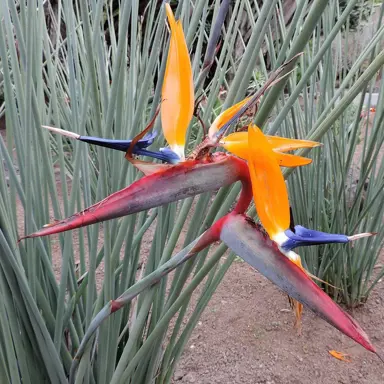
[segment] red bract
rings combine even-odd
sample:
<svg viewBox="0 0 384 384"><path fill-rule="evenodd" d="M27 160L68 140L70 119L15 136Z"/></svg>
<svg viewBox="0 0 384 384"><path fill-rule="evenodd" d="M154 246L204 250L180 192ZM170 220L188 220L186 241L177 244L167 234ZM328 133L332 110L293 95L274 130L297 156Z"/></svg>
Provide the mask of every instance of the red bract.
<svg viewBox="0 0 384 384"><path fill-rule="evenodd" d="M186 161L159 171L144 177L125 188L112 194L103 200L63 220L44 226L41 230L21 238L19 241L26 238L45 236L71 230L104 221L128 215L200 194L204 192L215 191L221 187L230 185L241 180L243 184L243 190L234 212L245 212L252 198L247 162L232 156L221 153L217 153L198 160Z"/></svg>

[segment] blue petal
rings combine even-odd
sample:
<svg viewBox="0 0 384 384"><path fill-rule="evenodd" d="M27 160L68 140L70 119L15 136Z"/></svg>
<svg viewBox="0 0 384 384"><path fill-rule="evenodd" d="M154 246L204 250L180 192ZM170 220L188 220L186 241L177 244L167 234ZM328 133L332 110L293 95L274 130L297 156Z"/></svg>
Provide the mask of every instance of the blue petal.
<svg viewBox="0 0 384 384"><path fill-rule="evenodd" d="M179 157L176 153L171 150L167 148L161 148L158 152L146 150L147 149L140 149L134 150L134 154L138 155L151 157L154 158L173 164L180 162L180 158Z"/></svg>
<svg viewBox="0 0 384 384"><path fill-rule="evenodd" d="M164 161L168 163L175 164L180 162L180 157L174 152L168 148L162 148L158 151L150 151L145 149L153 143L157 134L156 130L152 132L147 134L140 140L136 144L133 150L133 154L155 158ZM126 152L129 148L131 144L132 140L123 140L105 139L96 137L86 136L80 136L78 140L91 144L102 146L108 148Z"/></svg>
<svg viewBox="0 0 384 384"><path fill-rule="evenodd" d="M108 148L126 152L130 146L132 140L123 140L105 139L96 137L86 136L79 136L79 140L87 143L102 146ZM152 144L157 134L156 131L154 131L148 134L147 134L140 140L136 144L133 153L135 153L135 150L139 148L146 148Z"/></svg>
<svg viewBox="0 0 384 384"><path fill-rule="evenodd" d="M299 246L306 246L323 244L332 243L347 243L349 240L346 235L336 234L331 234L313 230L297 225L295 228L295 232L291 231L290 229L285 231L286 236L289 238L286 242L282 244L282 248L287 251L291 250Z"/></svg>
<svg viewBox="0 0 384 384"><path fill-rule="evenodd" d="M168 158L168 162L174 164L175 164L179 163L181 159L180 158L176 153L169 148L165 147L166 148L160 148L160 152L166 156Z"/></svg>

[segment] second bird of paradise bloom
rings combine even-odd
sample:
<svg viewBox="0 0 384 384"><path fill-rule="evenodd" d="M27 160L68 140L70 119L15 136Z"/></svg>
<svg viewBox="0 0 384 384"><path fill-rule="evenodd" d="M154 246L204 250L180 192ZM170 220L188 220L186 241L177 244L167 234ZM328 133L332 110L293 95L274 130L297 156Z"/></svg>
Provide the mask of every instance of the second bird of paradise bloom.
<svg viewBox="0 0 384 384"><path fill-rule="evenodd" d="M369 233L350 236L323 233L298 226L290 229L290 208L287 188L279 166L301 166L311 163L309 159L285 153L299 148L312 148L321 144L315 142L264 135L257 126L250 125L247 132L236 132L224 138L222 133L227 129L228 122L239 118L253 98L247 98L220 114L210 128L206 143L184 160L185 135L193 114L194 104L192 73L188 52L180 21L175 21L170 6L165 4L171 33L170 44L162 93L161 116L164 135L170 147L159 152L153 152L146 149L153 141L155 134L146 133L153 125L154 119L143 133L132 140L112 140L84 137L55 128L49 128L56 132L83 141L127 152L127 158L137 166L148 164L146 176L120 191L109 196L102 201L66 219L52 223L25 238L44 236L127 215L228 185L240 180L243 185L242 193L234 211L218 221L206 232L197 248L201 249L214 241L221 239L242 257L249 261L249 253L244 246L252 244L252 236L258 236L258 229L247 224L249 220L244 214L253 196L258 216L269 237L265 243L265 251L270 254L271 260L263 259L265 255L251 249L251 265L259 266L262 273L293 297L301 299L312 309L333 325L371 351L376 351L360 327L347 315L304 273L300 258L292 249L298 246L337 242L342 243L373 234ZM172 164L161 167L142 162L136 163L131 154L151 156ZM237 157L219 152L211 155L210 148L221 146L234 153ZM301 311L301 304L295 304L296 315L299 322ZM281 279L285 272L287 280ZM308 291L300 292L303 286ZM236 232L238 237L230 239ZM228 227L233 228L225 235ZM240 248L239 241L243 244Z"/></svg>

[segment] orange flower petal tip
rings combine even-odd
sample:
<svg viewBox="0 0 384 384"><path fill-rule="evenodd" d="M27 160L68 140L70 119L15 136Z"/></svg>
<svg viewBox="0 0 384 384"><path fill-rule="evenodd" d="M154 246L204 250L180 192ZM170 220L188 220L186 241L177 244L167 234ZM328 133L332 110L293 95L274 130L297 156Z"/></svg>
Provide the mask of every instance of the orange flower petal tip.
<svg viewBox="0 0 384 384"><path fill-rule="evenodd" d="M239 102L231 107L227 109L218 115L212 124L209 129L208 135L211 139L217 133L219 129L233 117L250 99L250 97L248 97Z"/></svg>
<svg viewBox="0 0 384 384"><path fill-rule="evenodd" d="M169 25L170 23L170 28L172 23L173 24L172 27L176 22L172 9L169 3L165 3L165 8L168 21Z"/></svg>
<svg viewBox="0 0 384 384"><path fill-rule="evenodd" d="M322 143L306 140L295 139L287 138L276 136L271 136L267 135L268 142L270 143L273 148L279 150L277 151L284 152L291 151L302 148L313 148L318 147L324 145Z"/></svg>
<svg viewBox="0 0 384 384"><path fill-rule="evenodd" d="M346 354L342 352L339 352L335 350L330 350L329 353L331 356L339 360L346 362L351 362L350 355Z"/></svg>
<svg viewBox="0 0 384 384"><path fill-rule="evenodd" d="M307 165L312 163L312 159L307 158L298 156L296 155L286 154L275 151L274 150L275 157L279 165L279 166L286 167L295 167Z"/></svg>
<svg viewBox="0 0 384 384"><path fill-rule="evenodd" d="M181 23L175 20L172 10L169 4L165 4L167 17L171 32L170 43L162 89L161 118L162 126L164 135L171 149L184 161L184 157L185 138L188 126L192 118L194 107L194 90L192 69L188 51Z"/></svg>

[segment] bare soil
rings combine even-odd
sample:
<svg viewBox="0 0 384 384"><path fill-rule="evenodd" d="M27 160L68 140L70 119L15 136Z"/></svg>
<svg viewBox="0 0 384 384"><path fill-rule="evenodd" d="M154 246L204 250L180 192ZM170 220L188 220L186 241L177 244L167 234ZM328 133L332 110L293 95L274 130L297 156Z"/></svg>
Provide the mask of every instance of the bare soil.
<svg viewBox="0 0 384 384"><path fill-rule="evenodd" d="M384 365L378 357L364 349L319 318L308 310L304 311L302 333L299 337L293 326L294 317L288 303L287 296L256 271L243 262L234 262L202 316L200 321L193 333L174 376L174 383L225 384L332 384L336 383L349 384L384 384ZM355 310L352 315L366 331L379 351L384 351L384 283L380 282L365 305ZM350 363L337 360L328 354L331 349L350 354Z"/></svg>

